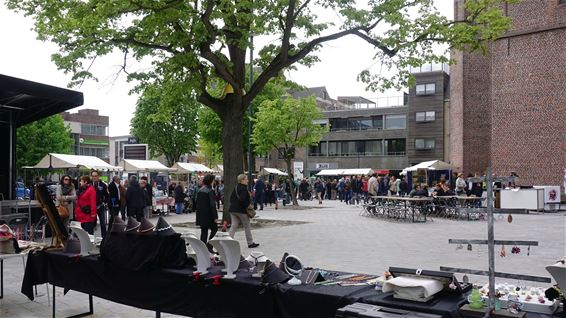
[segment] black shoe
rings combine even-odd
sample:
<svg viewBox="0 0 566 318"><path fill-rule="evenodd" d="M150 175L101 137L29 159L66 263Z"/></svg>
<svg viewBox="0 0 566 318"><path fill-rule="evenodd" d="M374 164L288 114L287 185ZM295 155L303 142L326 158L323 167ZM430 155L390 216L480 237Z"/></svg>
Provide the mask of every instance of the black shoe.
<svg viewBox="0 0 566 318"><path fill-rule="evenodd" d="M251 243L253 244L249 244L248 247L249 248L255 248L259 246L261 244L257 243Z"/></svg>

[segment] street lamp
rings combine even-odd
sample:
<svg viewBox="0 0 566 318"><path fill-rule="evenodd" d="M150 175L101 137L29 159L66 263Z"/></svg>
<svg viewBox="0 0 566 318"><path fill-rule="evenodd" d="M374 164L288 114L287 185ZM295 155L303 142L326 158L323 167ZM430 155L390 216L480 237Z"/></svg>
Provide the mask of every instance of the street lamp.
<svg viewBox="0 0 566 318"><path fill-rule="evenodd" d="M250 105L248 105L249 110L248 131L248 187L251 192L252 189L252 169L253 155L251 147L252 122L253 112L253 107L250 101ZM249 79L250 91L252 86L254 77L253 76L253 36L254 35L250 34L250 72Z"/></svg>

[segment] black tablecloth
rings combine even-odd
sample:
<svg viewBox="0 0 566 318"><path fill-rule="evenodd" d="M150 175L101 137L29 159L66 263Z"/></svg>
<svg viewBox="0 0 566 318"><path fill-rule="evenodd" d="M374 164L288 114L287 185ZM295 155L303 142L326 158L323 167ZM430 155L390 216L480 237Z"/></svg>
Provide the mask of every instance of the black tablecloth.
<svg viewBox="0 0 566 318"><path fill-rule="evenodd" d="M361 302L387 307L395 308L419 312L441 315L444 317L449 317L456 318L460 317L459 308L467 302L466 297L462 295L451 294L445 293L437 296L433 299L425 303L396 299L393 297L392 293L375 293L363 297Z"/></svg>
<svg viewBox="0 0 566 318"><path fill-rule="evenodd" d="M318 317L333 318L337 309L359 300L364 296L374 292L370 286L318 286L310 285L292 286L285 284L266 286L246 272L238 272L235 280L222 279L220 287L212 284L212 276L220 272L220 268L214 268L197 283L192 277L193 269L166 269L147 271L133 271L127 272L101 260L97 256L80 257L54 251L29 254L21 292L33 300L33 285L47 283L89 294L115 302L144 309L189 316L197 318L204 317L260 317L264 318L275 317Z"/></svg>

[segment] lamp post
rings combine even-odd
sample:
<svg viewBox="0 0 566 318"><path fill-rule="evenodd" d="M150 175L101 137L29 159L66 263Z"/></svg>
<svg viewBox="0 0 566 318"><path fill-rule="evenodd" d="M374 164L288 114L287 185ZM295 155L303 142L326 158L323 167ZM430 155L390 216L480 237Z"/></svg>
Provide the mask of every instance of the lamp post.
<svg viewBox="0 0 566 318"><path fill-rule="evenodd" d="M248 128L248 183L248 187L251 192L252 189L252 169L253 155L251 147L252 122L253 112L253 107L251 103L248 106L249 113ZM253 76L253 35L250 34L250 61L249 63L250 69L249 79L250 91L252 86L254 77Z"/></svg>

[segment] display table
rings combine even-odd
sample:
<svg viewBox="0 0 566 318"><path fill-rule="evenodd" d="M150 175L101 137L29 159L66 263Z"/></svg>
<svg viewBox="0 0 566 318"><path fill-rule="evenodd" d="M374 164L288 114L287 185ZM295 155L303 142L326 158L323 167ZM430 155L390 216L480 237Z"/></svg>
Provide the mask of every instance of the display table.
<svg viewBox="0 0 566 318"><path fill-rule="evenodd" d="M33 285L48 283L70 290L78 291L89 295L89 305L92 310L92 296L98 297L122 304L153 311L189 316L196 318L205 317L279 317L335 318L336 310L352 303L357 302L434 314L455 318L461 317L457 309L467 301L464 295L444 294L426 303L407 301L393 298L392 294L375 291L373 286L308 285L292 286L285 284L265 285L244 270L237 271L237 278L233 280L221 279L218 286L214 285L212 276L220 273L221 267L215 267L199 281L194 281L191 269L165 269L125 273L95 256L81 257L54 251L29 254L21 292L33 300ZM85 297L85 311L88 304Z"/></svg>
<svg viewBox="0 0 566 318"><path fill-rule="evenodd" d="M333 317L337 309L354 302L363 297L376 292L369 286L315 286L311 285L291 286L284 284L267 286L262 284L259 279L251 277L250 273L238 271L236 280L221 279L219 287L212 284L212 276L220 273L220 268L214 268L198 282L193 280L192 269L168 269L138 272L132 271L127 274L100 260L95 256L80 257L53 251L29 254L21 292L33 301L33 285L46 283L142 309L194 317ZM85 298L85 310L87 306Z"/></svg>

